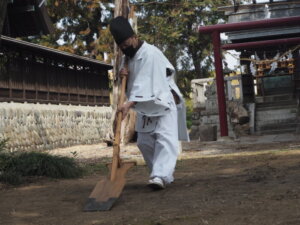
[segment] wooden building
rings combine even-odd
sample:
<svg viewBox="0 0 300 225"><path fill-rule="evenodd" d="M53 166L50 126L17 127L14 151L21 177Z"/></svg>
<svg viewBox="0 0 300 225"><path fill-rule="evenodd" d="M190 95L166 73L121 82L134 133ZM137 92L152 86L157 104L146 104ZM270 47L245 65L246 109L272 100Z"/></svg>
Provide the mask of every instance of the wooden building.
<svg viewBox="0 0 300 225"><path fill-rule="evenodd" d="M51 33L53 28L44 5L45 0L1 0L0 5L0 89L0 101L33 102L90 105L109 105L109 87L108 72L113 66L93 59L72 54L46 47L15 39L14 37L27 36Z"/></svg>

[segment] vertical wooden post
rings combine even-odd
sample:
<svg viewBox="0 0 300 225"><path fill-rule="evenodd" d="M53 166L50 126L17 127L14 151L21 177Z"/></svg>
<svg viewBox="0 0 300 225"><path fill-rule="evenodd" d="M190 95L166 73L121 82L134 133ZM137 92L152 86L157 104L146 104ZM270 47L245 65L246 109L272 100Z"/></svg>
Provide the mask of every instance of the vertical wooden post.
<svg viewBox="0 0 300 225"><path fill-rule="evenodd" d="M0 3L0 36L2 33L3 27L6 15L7 7L7 0L1 0Z"/></svg>
<svg viewBox="0 0 300 225"><path fill-rule="evenodd" d="M218 100L219 117L220 123L220 129L221 137L224 136L228 136L227 111L226 113L226 101L225 96L223 70L221 54L221 47L220 32L215 30L212 34L213 43L214 49L214 59L215 61L216 79L217 92Z"/></svg>
<svg viewBox="0 0 300 225"><path fill-rule="evenodd" d="M9 76L8 84L9 88L9 98L12 99L12 73L10 72L9 74L8 72Z"/></svg>
<svg viewBox="0 0 300 225"><path fill-rule="evenodd" d="M26 82L25 84L26 77L23 71L24 71L24 68L25 64L23 60L24 56L23 58L23 53L24 52L20 51L19 59L21 67L21 68L20 72L21 70L22 82L22 97L24 102L26 99Z"/></svg>
<svg viewBox="0 0 300 225"><path fill-rule="evenodd" d="M50 84L49 78L50 80L49 76L49 72L48 71L50 63L50 59L49 58L45 58L46 69L45 71L46 75L47 89L47 98L46 96L48 104L50 101L50 86L49 82Z"/></svg>
<svg viewBox="0 0 300 225"><path fill-rule="evenodd" d="M85 94L86 96L85 97L86 103L88 106L88 79L85 79ZM86 68L82 69L87 73ZM91 76L90 73L89 76Z"/></svg>
<svg viewBox="0 0 300 225"><path fill-rule="evenodd" d="M93 67L93 78L92 82L93 92L93 99L94 105L98 105L95 103L97 103L96 98L96 85L95 87L96 83L95 80L96 82L95 71L97 71L96 67L95 70ZM102 74L102 71L101 72Z"/></svg>
<svg viewBox="0 0 300 225"><path fill-rule="evenodd" d="M39 90L38 85L38 78L39 74L35 69L35 72L33 68L32 73L34 74L35 82L34 80L35 84L34 82L35 92L35 101L37 101L38 97L38 88ZM34 66L37 67L36 59L36 55L32 55L32 57L31 61L32 65L36 65Z"/></svg>
<svg viewBox="0 0 300 225"><path fill-rule="evenodd" d="M69 62L66 62L65 64L65 68L67 76L66 75L67 83L67 88L68 96L67 100L69 105L71 101L71 99L70 95L71 97L70 91L71 93L70 88L70 76L71 78L69 68Z"/></svg>
<svg viewBox="0 0 300 225"><path fill-rule="evenodd" d="M60 73L59 66L59 61L56 62L55 75L56 79L57 91L57 104L59 104L61 99L61 85L60 81L61 82L59 78L58 78Z"/></svg>
<svg viewBox="0 0 300 225"><path fill-rule="evenodd" d="M74 66L76 73L76 84L77 98L77 104L80 104L80 100L79 87L79 74L78 73L79 71L76 64L73 64L76 66Z"/></svg>

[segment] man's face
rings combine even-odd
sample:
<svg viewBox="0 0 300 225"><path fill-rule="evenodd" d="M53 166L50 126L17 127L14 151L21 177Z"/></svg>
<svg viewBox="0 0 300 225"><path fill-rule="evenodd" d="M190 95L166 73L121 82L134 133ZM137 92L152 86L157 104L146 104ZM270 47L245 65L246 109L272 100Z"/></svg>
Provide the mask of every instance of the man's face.
<svg viewBox="0 0 300 225"><path fill-rule="evenodd" d="M126 49L126 48L131 46L133 41L134 37L131 37L122 42L119 46L121 50Z"/></svg>
<svg viewBox="0 0 300 225"><path fill-rule="evenodd" d="M138 43L138 41L136 37L134 36L132 37L131 37L127 39L119 45L119 47L125 55L130 57L132 58L135 54L137 50L136 48Z"/></svg>

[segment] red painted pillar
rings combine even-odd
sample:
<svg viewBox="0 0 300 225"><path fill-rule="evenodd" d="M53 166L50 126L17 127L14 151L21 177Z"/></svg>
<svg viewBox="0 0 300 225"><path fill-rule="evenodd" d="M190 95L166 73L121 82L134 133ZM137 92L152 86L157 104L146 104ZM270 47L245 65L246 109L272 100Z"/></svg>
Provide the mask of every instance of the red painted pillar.
<svg viewBox="0 0 300 225"><path fill-rule="evenodd" d="M218 104L219 116L220 126L220 130L221 136L228 136L228 126L227 122L226 103L224 85L224 81L222 64L221 51L221 47L220 32L216 30L212 33L213 44L214 48L214 56L216 75L216 84L217 88Z"/></svg>

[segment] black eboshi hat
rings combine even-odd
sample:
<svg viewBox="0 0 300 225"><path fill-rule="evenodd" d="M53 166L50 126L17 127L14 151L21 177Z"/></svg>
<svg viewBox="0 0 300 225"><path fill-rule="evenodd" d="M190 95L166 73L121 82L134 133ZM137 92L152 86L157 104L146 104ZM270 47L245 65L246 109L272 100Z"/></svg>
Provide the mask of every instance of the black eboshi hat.
<svg viewBox="0 0 300 225"><path fill-rule="evenodd" d="M120 44L127 39L135 34L130 24L127 19L121 16L119 16L111 20L110 25L110 31L113 36L115 41L118 45Z"/></svg>

